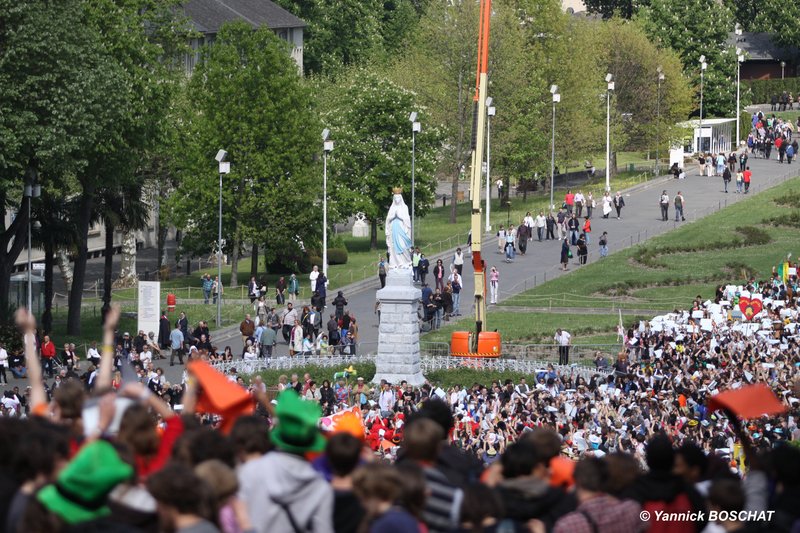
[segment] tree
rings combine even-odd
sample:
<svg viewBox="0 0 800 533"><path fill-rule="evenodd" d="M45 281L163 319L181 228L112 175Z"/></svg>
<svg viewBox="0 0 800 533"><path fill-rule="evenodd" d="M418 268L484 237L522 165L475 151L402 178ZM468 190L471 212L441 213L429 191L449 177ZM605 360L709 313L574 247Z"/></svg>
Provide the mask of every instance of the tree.
<svg viewBox="0 0 800 533"><path fill-rule="evenodd" d="M222 26L213 45L204 50L204 60L195 71L188 88L188 99L182 121L186 126L180 141L180 183L168 201L170 222L185 230L180 252L195 255L212 252L217 238L218 210L218 178L214 156L218 149L227 149L232 172L224 177L223 237L227 242L225 249L233 258L231 286L237 285L239 251L244 242L264 244L267 255L273 258L299 250L298 236L311 241L320 232L315 204L321 193L321 172L315 172L314 156L321 149L320 132L309 88L303 82L283 43L266 27L256 30L244 22L234 22Z"/></svg>
<svg viewBox="0 0 800 533"><path fill-rule="evenodd" d="M687 79L683 74L679 57L669 48L659 49L652 42L638 23L616 19L612 19L601 24L597 49L602 51L600 59L605 71L613 73L615 81L615 108L626 117L625 124L628 142L626 148L632 150L652 149L656 140L656 124L660 129L660 139L666 145L670 137L668 131L671 125L686 119L692 107L692 90ZM665 76L661 86L659 106L658 71L659 66ZM657 123L659 112L661 121Z"/></svg>
<svg viewBox="0 0 800 533"><path fill-rule="evenodd" d="M337 207L338 214L346 216L363 211L371 225L371 249L378 249L377 229L379 224L384 220L391 202L393 187L402 186L407 204L411 204L411 125L408 119L410 111L418 111L420 120L424 125L421 132L416 135L415 207L416 217L422 217L434 201L435 185L434 172L441 143L441 135L437 127L429 118L424 107L418 105L413 94L382 77L364 69L357 69L350 71L332 108L324 117L333 137L337 140L336 148L329 159L329 174L335 177L333 190L330 194Z"/></svg>
<svg viewBox="0 0 800 533"><path fill-rule="evenodd" d="M308 25L305 31L303 56L304 62L304 70L310 73L332 72L344 65L357 64L369 58L381 49L381 22L383 14L383 2L379 0L340 0L333 2L322 0L278 0L277 3L304 20Z"/></svg>
<svg viewBox="0 0 800 533"><path fill-rule="evenodd" d="M586 5L587 11L601 14L606 19L616 16L626 19L632 18L640 6L649 4L648 0L585 0L584 3Z"/></svg>
<svg viewBox="0 0 800 533"><path fill-rule="evenodd" d="M441 125L444 138L442 149L441 170L452 178L452 188L450 222L456 223L456 198L459 180L468 169L469 161L475 73L477 57L478 3L469 1L460 2L436 2L430 5L421 21L406 53L385 70L387 77L395 83L415 92L419 103L429 110L430 121Z"/></svg>
<svg viewBox="0 0 800 533"><path fill-rule="evenodd" d="M96 196L103 188L136 182L141 158L150 144L158 139L156 132L161 123L161 110L166 107L174 88L174 62L164 61L164 57L175 57L186 37L184 26L176 17L172 4L167 0L132 0L120 3L115 0L92 0L81 3L83 23L87 33L97 36L96 48L102 53L103 63L90 70L88 81L101 92L102 99L93 114L94 126L102 132L101 140L88 148L84 154L88 163L76 176L82 190L77 222L77 241L72 288L69 294L69 311L66 331L73 336L81 333L81 305L87 257L88 229L95 208Z"/></svg>
<svg viewBox="0 0 800 533"><path fill-rule="evenodd" d="M3 320L7 320L9 278L14 263L25 244L28 199L21 199L21 184L29 172L38 171L40 181L45 189L68 182L75 184L74 177L86 168L86 150L107 147L109 116L118 106L117 96L127 92L98 32L87 26L84 3L77 0L16 2L0 0L0 48L3 52L0 62L0 187L0 203L3 209L14 209L19 213L0 235L0 305Z"/></svg>
<svg viewBox="0 0 800 533"><path fill-rule="evenodd" d="M729 8L716 0L651 0L650 6L639 10L639 19L650 36L658 40L661 45L671 47L681 59L684 73L698 90L695 109L699 112L700 58L704 54L708 67L704 75L703 104L705 117L730 116L735 110L735 90L736 60L734 51L726 42L734 26L732 15Z"/></svg>

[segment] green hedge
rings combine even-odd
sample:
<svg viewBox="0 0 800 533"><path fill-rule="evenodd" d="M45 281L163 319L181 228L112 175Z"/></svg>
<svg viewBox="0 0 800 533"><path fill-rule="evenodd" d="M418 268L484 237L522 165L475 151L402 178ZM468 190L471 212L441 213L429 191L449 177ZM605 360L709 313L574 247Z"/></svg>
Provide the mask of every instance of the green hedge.
<svg viewBox="0 0 800 533"><path fill-rule="evenodd" d="M348 260L348 252L346 248L342 247L343 248L330 248L328 251L328 263L331 265L346 264Z"/></svg>
<svg viewBox="0 0 800 533"><path fill-rule="evenodd" d="M746 102L749 98L750 104L770 104L772 96L780 96L784 91L791 92L796 98L800 92L800 78L786 78L784 79L752 80L746 80L742 81L742 100Z"/></svg>

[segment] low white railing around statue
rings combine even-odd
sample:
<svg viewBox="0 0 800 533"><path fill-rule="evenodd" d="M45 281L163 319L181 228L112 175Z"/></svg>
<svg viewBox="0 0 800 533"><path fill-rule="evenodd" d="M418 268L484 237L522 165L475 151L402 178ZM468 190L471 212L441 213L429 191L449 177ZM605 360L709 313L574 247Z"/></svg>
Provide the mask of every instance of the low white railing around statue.
<svg viewBox="0 0 800 533"><path fill-rule="evenodd" d="M550 364L557 373L582 377L588 381L594 375L608 376L612 372L574 364L569 366L553 364L546 361L494 358L469 358L446 356L422 356L419 362L423 373L439 370L462 368L470 368L488 372L514 372L534 376L541 372L545 372ZM356 366L361 363L375 363L376 356L371 354L350 356L337 355L328 356L311 356L277 357L247 361L240 360L214 364L215 368L228 375L233 368L237 374L252 374L267 370L289 370L306 366L337 367L344 368L351 365Z"/></svg>

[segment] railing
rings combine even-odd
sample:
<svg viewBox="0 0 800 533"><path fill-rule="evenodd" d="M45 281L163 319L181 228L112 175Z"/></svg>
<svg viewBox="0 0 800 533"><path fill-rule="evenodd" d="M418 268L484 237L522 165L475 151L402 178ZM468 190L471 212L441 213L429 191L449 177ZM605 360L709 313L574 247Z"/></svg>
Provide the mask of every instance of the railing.
<svg viewBox="0 0 800 533"><path fill-rule="evenodd" d="M559 374L568 374L580 376L587 380L596 375L609 376L612 371L603 371L577 365L557 365L547 361L498 358L494 359L480 358L464 358L447 356L437 357L427 357L420 358L420 368L423 373L441 370L468 368L491 372L514 372L532 375L547 371L549 364ZM277 357L247 361L238 360L233 362L215 363L214 368L227 374L234 370L239 374L251 374L267 370L276 370L300 368L307 366L334 367L354 365L365 363L375 363L377 357L372 354L347 356L338 355L326 356L311 356Z"/></svg>

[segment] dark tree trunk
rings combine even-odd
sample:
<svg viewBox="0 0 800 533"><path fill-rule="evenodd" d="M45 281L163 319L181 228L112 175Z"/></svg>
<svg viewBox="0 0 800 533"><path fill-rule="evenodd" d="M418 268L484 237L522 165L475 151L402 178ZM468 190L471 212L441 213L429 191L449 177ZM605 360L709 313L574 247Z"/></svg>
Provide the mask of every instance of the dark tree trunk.
<svg viewBox="0 0 800 533"><path fill-rule="evenodd" d="M67 335L78 336L81 332L81 310L83 292L86 273L86 267L88 256L88 235L95 191L93 187L84 187L79 206L79 213L78 226L76 230L76 247L77 251L74 263L74 272L72 286L69 295L68 304Z"/></svg>
<svg viewBox="0 0 800 533"><path fill-rule="evenodd" d="M377 232L378 224L376 219L372 219L370 223L370 250L377 250Z"/></svg>
<svg viewBox="0 0 800 533"><path fill-rule="evenodd" d="M112 292L113 259L114 247L114 224L107 218L105 218L105 253L104 262L103 285L103 305L101 311L101 324L105 324L105 317L111 306Z"/></svg>
<svg viewBox="0 0 800 533"><path fill-rule="evenodd" d="M41 319L43 331L47 333L52 332L52 324L53 320L52 315L53 289L53 274L55 262L55 250L51 239L46 239L44 245L44 250L45 254L44 261L45 268L44 273L44 293L45 307Z"/></svg>
<svg viewBox="0 0 800 533"><path fill-rule="evenodd" d="M29 198L23 198L14 221L0 235L0 323L5 324L13 323L13 311L9 306L10 279L15 263L26 243L26 234L28 219L28 206ZM4 205L7 198L5 193L0 193L0 203Z"/></svg>
<svg viewBox="0 0 800 533"><path fill-rule="evenodd" d="M250 277L258 277L258 258L259 260L258 251L258 245L255 243L253 243L251 253L251 266Z"/></svg>
<svg viewBox="0 0 800 533"><path fill-rule="evenodd" d="M237 221L236 229L235 227L231 255L231 275L229 284L230 288L238 288L238 270L241 242L240 229Z"/></svg>

